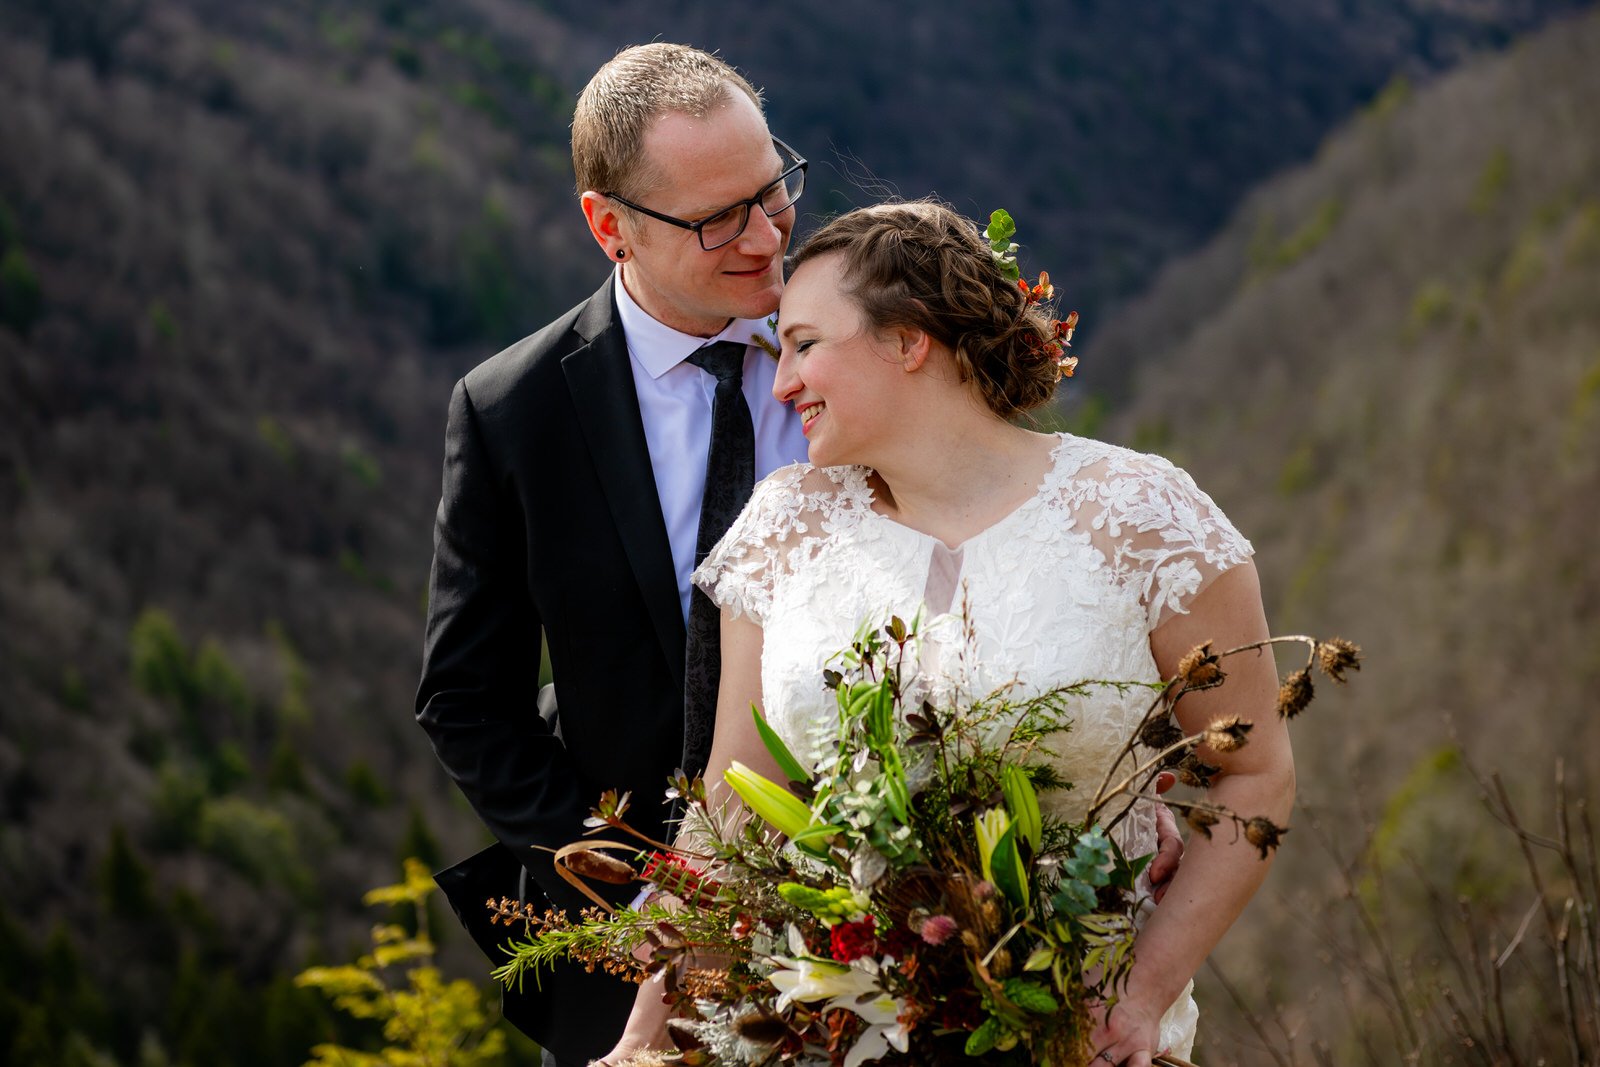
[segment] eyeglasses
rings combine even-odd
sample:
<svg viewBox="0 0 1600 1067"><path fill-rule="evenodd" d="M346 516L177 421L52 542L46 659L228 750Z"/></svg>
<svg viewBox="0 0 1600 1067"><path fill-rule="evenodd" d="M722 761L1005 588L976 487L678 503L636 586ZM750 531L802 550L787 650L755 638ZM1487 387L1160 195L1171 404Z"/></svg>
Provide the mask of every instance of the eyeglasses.
<svg viewBox="0 0 1600 1067"><path fill-rule="evenodd" d="M779 139L773 136L773 145L794 161L771 183L753 197L740 201L697 221L687 221L646 208L615 193L604 193L606 197L654 219L695 232L703 249L709 251L722 247L738 238L746 230L752 207L760 207L767 217L776 217L794 205L803 192L808 161Z"/></svg>

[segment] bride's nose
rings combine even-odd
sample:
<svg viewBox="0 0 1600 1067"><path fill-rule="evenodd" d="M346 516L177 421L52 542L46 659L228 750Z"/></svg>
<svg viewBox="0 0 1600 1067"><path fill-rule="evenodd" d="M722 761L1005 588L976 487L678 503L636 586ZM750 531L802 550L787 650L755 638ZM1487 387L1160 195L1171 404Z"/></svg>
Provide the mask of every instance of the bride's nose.
<svg viewBox="0 0 1600 1067"><path fill-rule="evenodd" d="M795 367L796 359L791 350L784 349L779 358L772 391L773 396L781 403L789 403L799 392L804 385Z"/></svg>

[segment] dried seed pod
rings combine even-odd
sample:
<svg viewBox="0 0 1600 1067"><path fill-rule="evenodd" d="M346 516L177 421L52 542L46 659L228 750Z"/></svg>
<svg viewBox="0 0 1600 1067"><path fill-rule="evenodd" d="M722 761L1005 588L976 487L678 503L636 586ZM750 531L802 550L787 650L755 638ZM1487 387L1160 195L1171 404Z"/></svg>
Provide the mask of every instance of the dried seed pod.
<svg viewBox="0 0 1600 1067"><path fill-rule="evenodd" d="M1316 647L1316 655L1319 665L1324 672L1337 683L1342 684L1347 680L1344 676L1347 671L1360 670L1361 660L1361 651L1359 646L1341 638L1334 638L1327 641L1319 642Z"/></svg>
<svg viewBox="0 0 1600 1067"><path fill-rule="evenodd" d="M1140 730L1139 739L1144 746L1157 751L1163 750L1183 739L1185 733L1166 714L1150 719Z"/></svg>
<svg viewBox="0 0 1600 1067"><path fill-rule="evenodd" d="M1270 851L1279 847L1282 834L1287 832L1286 828L1279 827L1268 819L1259 816L1251 819L1246 823L1244 831L1246 840L1258 849L1263 860L1267 858Z"/></svg>
<svg viewBox="0 0 1600 1067"><path fill-rule="evenodd" d="M1201 834L1208 839L1212 837L1211 828L1220 821L1218 816L1209 810L1198 808L1191 808L1185 812L1185 821L1192 830Z"/></svg>
<svg viewBox="0 0 1600 1067"><path fill-rule="evenodd" d="M696 1033L691 1022L682 1018L675 1017L667 1019L666 1028L669 1037L679 1051L704 1048L704 1043Z"/></svg>
<svg viewBox="0 0 1600 1067"><path fill-rule="evenodd" d="M1254 724L1235 715L1213 722L1205 731L1203 737L1204 743L1214 751L1220 753L1228 753L1243 747L1247 742L1247 736Z"/></svg>
<svg viewBox="0 0 1600 1067"><path fill-rule="evenodd" d="M1177 669L1177 677L1186 688L1199 688L1214 685L1223 681L1226 675L1219 665L1219 657L1212 653L1212 643L1208 641L1190 650L1181 660Z"/></svg>
<svg viewBox="0 0 1600 1067"><path fill-rule="evenodd" d="M1200 760L1193 752L1188 752L1177 764L1175 769L1180 782L1185 785L1195 788L1209 788L1212 778L1219 772L1220 768Z"/></svg>
<svg viewBox="0 0 1600 1067"><path fill-rule="evenodd" d="M636 880L637 874L632 865L597 850L585 849L567 853L563 858L565 865L576 874L592 880L613 884L628 884Z"/></svg>
<svg viewBox="0 0 1600 1067"><path fill-rule="evenodd" d="M780 1016L771 1012L751 1011L739 1017L734 1024L734 1029L739 1037L757 1045L768 1046L777 1044L785 1039L790 1033L790 1029L786 1021Z"/></svg>
<svg viewBox="0 0 1600 1067"><path fill-rule="evenodd" d="M1309 671L1303 668L1293 672L1286 677L1280 688L1277 704L1277 709L1281 718L1292 719L1306 708L1314 696L1314 690Z"/></svg>

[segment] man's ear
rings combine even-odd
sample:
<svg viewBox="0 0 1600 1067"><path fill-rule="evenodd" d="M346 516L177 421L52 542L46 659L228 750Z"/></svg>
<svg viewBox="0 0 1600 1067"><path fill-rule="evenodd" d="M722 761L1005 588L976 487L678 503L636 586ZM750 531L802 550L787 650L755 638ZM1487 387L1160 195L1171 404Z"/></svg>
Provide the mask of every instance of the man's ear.
<svg viewBox="0 0 1600 1067"><path fill-rule="evenodd" d="M610 199L594 191L586 191L581 195L580 204L591 234L609 259L615 261L619 251L627 252L627 238L623 231L622 215Z"/></svg>

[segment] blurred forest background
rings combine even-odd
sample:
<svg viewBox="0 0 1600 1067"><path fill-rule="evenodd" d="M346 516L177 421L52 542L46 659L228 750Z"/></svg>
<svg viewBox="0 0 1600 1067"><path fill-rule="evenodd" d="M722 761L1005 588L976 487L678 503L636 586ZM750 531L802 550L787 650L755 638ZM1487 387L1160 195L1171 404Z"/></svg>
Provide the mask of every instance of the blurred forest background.
<svg viewBox="0 0 1600 1067"><path fill-rule="evenodd" d="M308 964L347 961L367 943L362 890L397 878L404 855L443 865L485 840L411 719L446 399L455 377L592 291L606 272L574 206L566 134L573 98L590 73L622 45L660 38L719 50L768 93L771 128L815 162L800 224L885 193L940 193L974 216L1005 205L1020 222L1025 266L1046 268L1084 318L1080 369L1052 420L1184 463L1256 544L1275 630L1347 635L1367 646L1368 666L1350 691L1325 694L1298 734L1302 808L1274 878L1201 979L1204 1063L1295 1063L1496 1062L1599 1045L1592 841L1584 867L1579 799L1600 769L1600 575L1589 541L1600 506L1600 18L1584 4L1551 0L1300 0L1279 4L1150 2L723 5L634 0L3 0L0 4L0 1058L23 1065L299 1064L318 1040L373 1045L375 1028L341 1021L291 977ZM1521 858L1517 836L1485 811L1474 772L1499 772L1529 829L1559 838L1553 761L1565 756L1576 863ZM447 973L479 979L485 963L448 919L437 923Z"/></svg>

